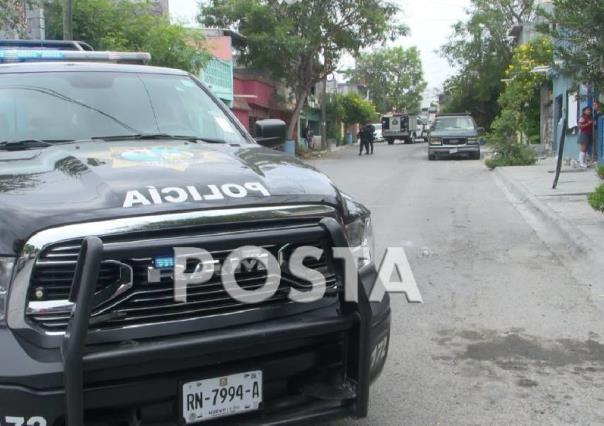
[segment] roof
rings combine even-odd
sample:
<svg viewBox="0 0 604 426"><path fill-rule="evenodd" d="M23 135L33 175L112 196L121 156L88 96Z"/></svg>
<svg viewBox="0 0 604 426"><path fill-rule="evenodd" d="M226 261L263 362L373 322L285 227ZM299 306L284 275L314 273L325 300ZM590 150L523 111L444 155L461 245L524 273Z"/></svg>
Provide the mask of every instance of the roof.
<svg viewBox="0 0 604 426"><path fill-rule="evenodd" d="M203 27L198 29L202 31L208 36L216 35L218 34L228 36L239 39L239 40L244 41L246 40L246 37L234 30L226 28L217 28Z"/></svg>
<svg viewBox="0 0 604 426"><path fill-rule="evenodd" d="M252 111L252 110L247 101L236 96L234 98L232 109L236 110L247 111L247 112Z"/></svg>
<svg viewBox="0 0 604 426"><path fill-rule="evenodd" d="M247 38L235 30L223 28L196 28L196 30L200 30L204 34L206 38L209 38L219 36L230 36L232 40L235 47L240 47L244 46L247 42Z"/></svg>
<svg viewBox="0 0 604 426"><path fill-rule="evenodd" d="M92 62L61 62L56 61L52 62L29 62L0 64L0 74L7 73L25 73L48 72L63 72L67 71L72 72L125 72L155 74L188 75L186 71L176 69L141 65Z"/></svg>

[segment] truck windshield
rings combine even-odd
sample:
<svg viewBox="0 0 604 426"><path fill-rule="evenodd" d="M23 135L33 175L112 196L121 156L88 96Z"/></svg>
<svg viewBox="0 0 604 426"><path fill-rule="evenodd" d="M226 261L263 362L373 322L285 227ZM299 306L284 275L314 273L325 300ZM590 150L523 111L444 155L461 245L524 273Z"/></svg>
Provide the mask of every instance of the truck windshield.
<svg viewBox="0 0 604 426"><path fill-rule="evenodd" d="M441 117L437 118L434 124L434 130L474 130L475 128L473 120L469 117L463 116L458 117Z"/></svg>
<svg viewBox="0 0 604 426"><path fill-rule="evenodd" d="M38 140L51 142L88 139L129 137L134 135L161 134L195 138L228 143L245 143L245 138L212 98L189 77L181 75L168 75L122 72L48 72L50 73L4 74L0 80L0 141Z"/></svg>

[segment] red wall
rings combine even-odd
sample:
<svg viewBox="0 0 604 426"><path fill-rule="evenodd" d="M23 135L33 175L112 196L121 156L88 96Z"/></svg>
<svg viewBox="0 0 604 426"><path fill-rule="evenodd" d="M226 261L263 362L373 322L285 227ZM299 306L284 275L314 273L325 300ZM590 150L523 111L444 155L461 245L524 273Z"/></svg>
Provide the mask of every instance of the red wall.
<svg viewBox="0 0 604 426"><path fill-rule="evenodd" d="M271 85L257 80L241 80L236 77L234 79L234 95L254 95L255 97L245 99L250 105L253 104L270 109L275 91Z"/></svg>
<svg viewBox="0 0 604 426"><path fill-rule="evenodd" d="M276 107L274 98L275 94L275 88L270 84L259 80L238 78L237 74L234 77L234 90L235 102L232 109L234 113L243 125L249 130L249 120L251 118L261 119L266 118L276 118L281 119L287 122L291 114ZM240 107L243 104L247 104L249 111ZM239 95L247 95L245 96L238 96Z"/></svg>
<svg viewBox="0 0 604 426"><path fill-rule="evenodd" d="M208 50L211 55L215 57L224 61L232 61L232 55L231 36L210 36L205 39L203 43L204 47Z"/></svg>

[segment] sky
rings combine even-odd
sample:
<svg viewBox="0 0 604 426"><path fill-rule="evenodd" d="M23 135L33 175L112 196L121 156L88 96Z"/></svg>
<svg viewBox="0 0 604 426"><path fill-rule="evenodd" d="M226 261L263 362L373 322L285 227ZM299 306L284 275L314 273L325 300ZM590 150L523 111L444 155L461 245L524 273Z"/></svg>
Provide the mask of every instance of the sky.
<svg viewBox="0 0 604 426"><path fill-rule="evenodd" d="M441 45L445 43L451 33L451 26L458 21L466 18L465 9L470 5L470 0L393 0L403 9L399 19L409 27L411 31L410 35L394 42L395 45L402 45L406 47L416 46L420 49L425 79L428 83L428 87L424 95L424 104L429 103L434 93L440 90L445 79L454 73L447 62L437 51ZM199 0L170 0L170 12L172 19L187 25L194 25L199 8L198 4ZM342 62L341 67L346 68L354 65L354 60L348 56Z"/></svg>

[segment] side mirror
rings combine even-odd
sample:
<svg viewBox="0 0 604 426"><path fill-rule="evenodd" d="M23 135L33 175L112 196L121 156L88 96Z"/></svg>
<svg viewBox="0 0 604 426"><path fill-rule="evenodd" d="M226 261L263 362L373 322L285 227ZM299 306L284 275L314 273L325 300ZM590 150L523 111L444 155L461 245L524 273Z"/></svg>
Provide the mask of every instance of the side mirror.
<svg viewBox="0 0 604 426"><path fill-rule="evenodd" d="M284 121L277 119L264 119L256 122L255 126L256 142L265 147L273 148L281 145L285 143L286 139L287 128Z"/></svg>
<svg viewBox="0 0 604 426"><path fill-rule="evenodd" d="M479 127L477 130L478 134L481 135L485 133L485 128L483 127Z"/></svg>

